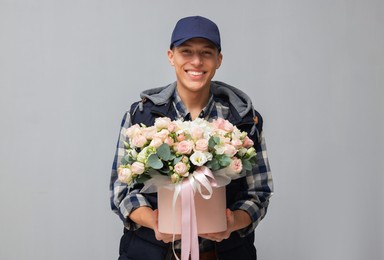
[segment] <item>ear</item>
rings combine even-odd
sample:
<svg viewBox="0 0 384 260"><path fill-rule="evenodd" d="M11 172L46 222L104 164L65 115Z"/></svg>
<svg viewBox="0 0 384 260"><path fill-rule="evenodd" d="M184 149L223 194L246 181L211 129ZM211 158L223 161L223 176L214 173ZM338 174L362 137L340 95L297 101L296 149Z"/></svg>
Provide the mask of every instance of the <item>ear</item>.
<svg viewBox="0 0 384 260"><path fill-rule="evenodd" d="M216 68L217 69L219 69L222 63L223 56L221 52L218 54L217 60L218 58L218 62Z"/></svg>
<svg viewBox="0 0 384 260"><path fill-rule="evenodd" d="M170 48L167 53L168 59L169 62L171 66L174 66L174 60L173 62L174 56L174 54L172 50Z"/></svg>

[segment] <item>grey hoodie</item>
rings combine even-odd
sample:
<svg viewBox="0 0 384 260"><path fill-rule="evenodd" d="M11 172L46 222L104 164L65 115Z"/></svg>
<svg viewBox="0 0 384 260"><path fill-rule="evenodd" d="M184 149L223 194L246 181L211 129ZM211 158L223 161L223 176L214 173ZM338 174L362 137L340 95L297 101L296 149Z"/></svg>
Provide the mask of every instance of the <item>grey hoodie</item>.
<svg viewBox="0 0 384 260"><path fill-rule="evenodd" d="M234 107L242 118L252 109L252 104L251 100L247 94L236 88L225 83L217 81L211 81L211 91L214 96L224 95L228 97L229 101ZM172 96L176 87L176 81L164 87L150 89L143 91L140 95L141 99L146 98L152 101L156 105L162 105L168 102Z"/></svg>

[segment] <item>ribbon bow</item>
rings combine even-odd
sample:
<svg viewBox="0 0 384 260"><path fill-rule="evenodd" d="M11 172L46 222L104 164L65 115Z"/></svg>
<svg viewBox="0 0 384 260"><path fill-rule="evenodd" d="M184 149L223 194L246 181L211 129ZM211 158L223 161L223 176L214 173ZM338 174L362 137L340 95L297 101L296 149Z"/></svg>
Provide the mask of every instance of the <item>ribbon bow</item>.
<svg viewBox="0 0 384 260"><path fill-rule="evenodd" d="M212 187L216 187L217 183L211 171L206 166L201 166L192 174L188 176L188 179L183 180L182 183L177 184L174 192L172 204L172 210L174 211L177 198L181 193L181 239L181 246L182 250L181 255L182 260L189 260L189 253L191 256L191 260L199 260L199 250L197 226L195 204L194 196L197 189L204 199L210 199L213 192ZM177 260L180 260L174 252L174 242L173 244L173 251ZM204 187L208 194L203 193L202 187Z"/></svg>

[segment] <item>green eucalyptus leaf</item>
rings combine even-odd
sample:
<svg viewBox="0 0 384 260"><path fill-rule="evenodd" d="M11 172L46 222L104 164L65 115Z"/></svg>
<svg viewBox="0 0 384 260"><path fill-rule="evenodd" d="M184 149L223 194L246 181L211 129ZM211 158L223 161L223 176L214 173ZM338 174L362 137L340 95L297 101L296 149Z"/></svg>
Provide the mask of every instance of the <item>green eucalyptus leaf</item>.
<svg viewBox="0 0 384 260"><path fill-rule="evenodd" d="M252 169L252 165L250 161L248 160L244 160L243 158L242 162L243 168L247 171L251 171Z"/></svg>
<svg viewBox="0 0 384 260"><path fill-rule="evenodd" d="M220 144L220 137L215 136L214 138L213 136L213 139L215 143L216 144Z"/></svg>
<svg viewBox="0 0 384 260"><path fill-rule="evenodd" d="M225 155L224 155L219 158L219 162L220 166L224 167L222 168L229 166L231 164L232 160L229 156Z"/></svg>
<svg viewBox="0 0 384 260"><path fill-rule="evenodd" d="M126 155L121 159L121 164L125 165L129 164L129 157L130 156Z"/></svg>
<svg viewBox="0 0 384 260"><path fill-rule="evenodd" d="M170 175L171 171L168 167L164 167L164 168L158 170L165 175Z"/></svg>
<svg viewBox="0 0 384 260"><path fill-rule="evenodd" d="M151 168L156 169L160 169L164 166L162 162L157 155L158 154L151 154L148 158L147 163Z"/></svg>
<svg viewBox="0 0 384 260"><path fill-rule="evenodd" d="M207 167L211 169L213 171L220 170L218 169L222 168L219 163L218 160L214 159L206 163Z"/></svg>
<svg viewBox="0 0 384 260"><path fill-rule="evenodd" d="M171 152L169 146L166 144L164 143L157 148L157 153L158 157L162 159L163 161L167 161L170 160L171 154Z"/></svg>
<svg viewBox="0 0 384 260"><path fill-rule="evenodd" d="M214 137L211 136L209 139L208 143L208 147L211 149L213 149L216 144L214 140Z"/></svg>
<svg viewBox="0 0 384 260"><path fill-rule="evenodd" d="M182 157L183 156L178 156L180 157L175 157L173 160L173 164L175 165L179 162L181 161Z"/></svg>

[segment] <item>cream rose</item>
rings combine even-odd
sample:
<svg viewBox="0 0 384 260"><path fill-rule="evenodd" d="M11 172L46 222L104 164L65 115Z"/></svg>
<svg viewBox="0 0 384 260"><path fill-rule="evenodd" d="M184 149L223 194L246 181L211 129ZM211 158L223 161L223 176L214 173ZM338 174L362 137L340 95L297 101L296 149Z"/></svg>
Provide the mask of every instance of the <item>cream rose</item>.
<svg viewBox="0 0 384 260"><path fill-rule="evenodd" d="M203 137L203 133L204 133L203 129L197 126L195 126L190 129L190 134L193 140L194 138L194 140L201 139Z"/></svg>
<svg viewBox="0 0 384 260"><path fill-rule="evenodd" d="M136 125L133 125L126 130L126 134L129 138L133 138L133 136L141 134L141 129L139 125L138 124L134 124Z"/></svg>
<svg viewBox="0 0 384 260"><path fill-rule="evenodd" d="M144 173L145 169L145 165L143 163L139 162L134 162L131 167L131 170L133 174L139 175L143 173Z"/></svg>
<svg viewBox="0 0 384 260"><path fill-rule="evenodd" d="M169 124L171 123L171 119L167 117L160 117L162 118L157 118L156 117L154 126L158 129L160 130L161 129L167 129Z"/></svg>
<svg viewBox="0 0 384 260"><path fill-rule="evenodd" d="M141 148L146 144L147 140L143 135L137 135L132 138L131 144L135 147Z"/></svg>
<svg viewBox="0 0 384 260"><path fill-rule="evenodd" d="M142 134L145 138L150 139L154 138L153 137L157 132L157 131L156 127L152 126L151 127L147 127L142 129Z"/></svg>
<svg viewBox="0 0 384 260"><path fill-rule="evenodd" d="M118 177L119 181L124 183L131 184L132 182L133 173L132 173L131 169L123 166L120 166L117 171L118 173Z"/></svg>
<svg viewBox="0 0 384 260"><path fill-rule="evenodd" d="M150 146L151 146L155 148L156 148L160 147L163 143L161 139L156 137L157 138L152 139L152 140L149 145Z"/></svg>

